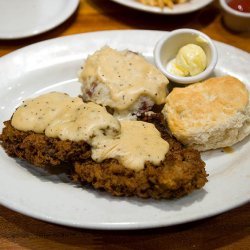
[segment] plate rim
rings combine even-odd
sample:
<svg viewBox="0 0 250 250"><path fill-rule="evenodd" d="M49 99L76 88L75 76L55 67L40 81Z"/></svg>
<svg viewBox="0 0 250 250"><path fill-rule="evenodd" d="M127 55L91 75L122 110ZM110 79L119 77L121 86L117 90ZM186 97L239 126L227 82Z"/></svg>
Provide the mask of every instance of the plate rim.
<svg viewBox="0 0 250 250"><path fill-rule="evenodd" d="M28 217L49 223L52 223L58 225L70 227L83 229L100 230L104 230L108 231L117 230L121 231L124 230L135 230L150 229L170 227L175 226L182 225L213 217L219 215L237 208L246 204L250 202L250 199L249 199L239 204L233 205L231 207L223 209L219 211L215 211L207 214L205 216L201 215L195 217L195 219L191 217L182 221L181 219L177 222L171 223L169 224L156 222L149 225L145 222L143 223L119 222L108 222L96 224L94 223L86 223L83 225L79 223L74 223L67 221L61 221L60 219L56 219L44 216L40 216L35 213L26 212L20 208L19 209L4 202L0 202L0 205L4 206L4 207Z"/></svg>

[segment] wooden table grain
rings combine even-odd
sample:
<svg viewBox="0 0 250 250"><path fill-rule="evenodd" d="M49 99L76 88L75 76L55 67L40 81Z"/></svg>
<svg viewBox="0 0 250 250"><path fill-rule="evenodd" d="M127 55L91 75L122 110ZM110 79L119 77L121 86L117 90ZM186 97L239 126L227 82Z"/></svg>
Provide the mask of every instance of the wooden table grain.
<svg viewBox="0 0 250 250"><path fill-rule="evenodd" d="M173 249L250 249L250 203L240 207L220 215L210 218L191 223L166 228L132 231L101 231L77 229L60 226L36 220L12 211L0 205L0 249ZM52 38L73 34L104 30L127 29L141 29L164 30L169 31L174 29L186 27L193 28L203 31L213 39L232 45L250 53L250 33L235 33L231 32L224 27L221 21L221 12L217 1L199 11L190 14L175 16L158 15L137 11L117 4L108 0L81 0L77 11L66 21L58 27L50 31L32 38L8 41L0 40L0 57L17 49L33 43Z"/></svg>

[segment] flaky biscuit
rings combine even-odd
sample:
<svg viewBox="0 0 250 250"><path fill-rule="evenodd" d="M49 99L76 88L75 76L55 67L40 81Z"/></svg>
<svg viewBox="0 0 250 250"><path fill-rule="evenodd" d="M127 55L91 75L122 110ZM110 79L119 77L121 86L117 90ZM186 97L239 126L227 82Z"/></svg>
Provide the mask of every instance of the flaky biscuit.
<svg viewBox="0 0 250 250"><path fill-rule="evenodd" d="M176 88L166 97L166 103L162 112L166 120L171 131L176 138L183 143L201 151L230 146L240 141L250 134L250 110L249 93L244 84L239 79L229 76L211 78L201 83L197 83L184 88Z"/></svg>

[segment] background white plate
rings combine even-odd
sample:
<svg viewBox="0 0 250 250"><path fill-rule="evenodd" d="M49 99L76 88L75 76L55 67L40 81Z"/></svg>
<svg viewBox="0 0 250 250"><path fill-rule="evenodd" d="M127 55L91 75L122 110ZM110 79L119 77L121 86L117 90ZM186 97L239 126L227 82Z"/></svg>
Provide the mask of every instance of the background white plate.
<svg viewBox="0 0 250 250"><path fill-rule="evenodd" d="M190 0L189 2L181 4L176 4L173 9L166 7L162 10L158 7L156 7L145 5L136 1L137 0L110 0L112 1L123 5L129 7L140 10L154 13L171 15L182 14L191 12L195 11L204 7L213 1L214 0Z"/></svg>
<svg viewBox="0 0 250 250"><path fill-rule="evenodd" d="M73 14L77 7L80 0L0 0L0 39L15 39L33 36L49 30L59 25L60 24Z"/></svg>
<svg viewBox="0 0 250 250"><path fill-rule="evenodd" d="M221 213L247 202L250 196L250 187L249 183L250 173L250 145L249 137L234 147L234 152L230 154L223 153L219 150L206 153L202 155L207 164L206 170L209 174L209 180L204 189L196 191L181 199L169 201L165 200L158 201L150 199L146 200L135 198L115 198L105 193L73 185L63 176L51 175L7 156L1 147L0 152L0 204L24 214L50 222L84 228L109 229L129 229L148 228L172 225L192 221ZM134 30L132 31L115 31L90 33L59 38L38 43L16 51L0 59L0 122L9 119L16 106L24 99L54 90L67 92L72 95L78 95L80 91L80 85L75 78L84 58L106 44L121 50L127 48L141 53L150 60L152 59L154 45L162 36L166 32ZM250 86L250 58L249 54L238 49L216 42L219 54L219 59L215 75L228 74L236 76Z"/></svg>

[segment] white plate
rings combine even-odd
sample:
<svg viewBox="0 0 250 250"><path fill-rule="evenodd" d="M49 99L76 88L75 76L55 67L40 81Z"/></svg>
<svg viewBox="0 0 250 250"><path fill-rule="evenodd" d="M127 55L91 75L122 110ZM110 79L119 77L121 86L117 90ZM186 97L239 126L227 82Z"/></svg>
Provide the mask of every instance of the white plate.
<svg viewBox="0 0 250 250"><path fill-rule="evenodd" d="M0 0L0 39L15 39L28 37L36 35L42 33L51 29L59 25L69 17L71 16L78 6L79 0L37 0Z"/></svg>
<svg viewBox="0 0 250 250"><path fill-rule="evenodd" d="M163 10L158 7L156 7L145 5L136 1L137 0L110 0L112 1L121 4L125 6L144 11L149 12L161 14L172 15L183 14L195 11L200 9L204 7L213 1L214 0L191 0L188 2L181 4L176 4L173 9L166 7Z"/></svg>
<svg viewBox="0 0 250 250"><path fill-rule="evenodd" d="M165 200L158 201L150 199L146 200L135 198L116 198L102 192L76 186L70 183L62 176L51 175L7 156L1 147L0 152L0 204L24 214L50 222L77 227L103 229L129 229L148 228L173 225L199 219L218 214L241 205L249 200L250 192L249 180L250 176L250 145L249 137L234 147L234 152L230 154L223 153L219 150L206 153L202 155L207 164L206 170L209 174L209 181L202 190L198 190L183 198L171 201ZM54 90L67 92L72 95L78 95L80 91L80 85L75 78L84 58L106 44L121 50L127 48L142 53L152 61L153 49L156 42L165 32L134 30L132 31L117 31L101 32L70 36L41 42L16 51L0 59L0 97L1 123L9 118L15 109L24 99ZM250 87L250 58L249 54L238 49L216 42L219 54L219 59L215 74L230 74L239 78Z"/></svg>

